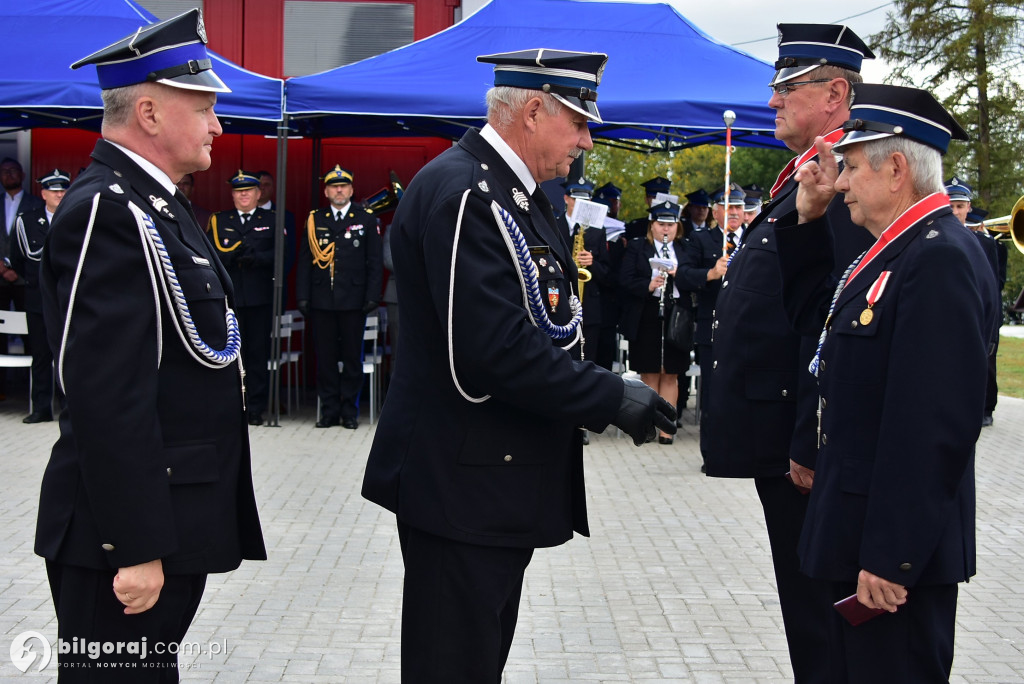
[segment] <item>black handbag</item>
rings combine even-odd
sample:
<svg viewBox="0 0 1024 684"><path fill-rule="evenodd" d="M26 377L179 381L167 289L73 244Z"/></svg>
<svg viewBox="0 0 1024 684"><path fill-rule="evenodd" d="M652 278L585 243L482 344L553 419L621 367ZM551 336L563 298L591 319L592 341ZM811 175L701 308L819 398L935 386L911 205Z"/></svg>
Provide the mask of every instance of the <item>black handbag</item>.
<svg viewBox="0 0 1024 684"><path fill-rule="evenodd" d="M676 302L672 308L666 326L666 341L678 350L688 353L693 349L694 339L694 326L692 309L680 302Z"/></svg>

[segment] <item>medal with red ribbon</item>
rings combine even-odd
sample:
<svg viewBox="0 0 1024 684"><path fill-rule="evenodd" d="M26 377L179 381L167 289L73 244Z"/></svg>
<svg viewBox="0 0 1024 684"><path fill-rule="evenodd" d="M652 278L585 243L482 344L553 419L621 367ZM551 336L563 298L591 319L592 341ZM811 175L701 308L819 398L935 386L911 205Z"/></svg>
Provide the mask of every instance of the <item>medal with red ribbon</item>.
<svg viewBox="0 0 1024 684"><path fill-rule="evenodd" d="M548 297L550 306L550 310L553 314L556 310L560 297L560 292L558 287L552 286L548 286Z"/></svg>
<svg viewBox="0 0 1024 684"><path fill-rule="evenodd" d="M882 271L869 289L865 296L867 303L867 308L862 311L859 317L860 325L869 325L873 319L873 307L881 297L883 293L888 280L891 275L891 271Z"/></svg>

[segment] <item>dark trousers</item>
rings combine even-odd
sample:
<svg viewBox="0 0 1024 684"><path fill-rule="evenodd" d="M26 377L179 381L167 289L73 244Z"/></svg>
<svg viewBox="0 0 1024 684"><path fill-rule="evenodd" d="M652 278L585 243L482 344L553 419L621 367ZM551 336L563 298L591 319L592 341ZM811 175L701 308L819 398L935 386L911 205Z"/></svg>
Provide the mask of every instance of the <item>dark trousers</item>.
<svg viewBox="0 0 1024 684"><path fill-rule="evenodd" d="M600 332L601 330L599 323L598 325L582 325L582 332L584 339L583 355L584 360L591 361L598 365Z"/></svg>
<svg viewBox="0 0 1024 684"><path fill-rule="evenodd" d="M367 315L360 310L333 311L314 309L312 313L314 346L317 359L317 390L321 405L322 418L358 418L357 399L363 383L362 362L363 334ZM341 372L337 371L339 361L343 364Z"/></svg>
<svg viewBox="0 0 1024 684"><path fill-rule="evenodd" d="M246 373L246 397L247 409L250 414L264 414L267 409L269 390L269 377L268 362L270 358L271 334L273 325L271 304L256 306L239 307L236 312L238 320L242 345L241 349L243 362Z"/></svg>
<svg viewBox="0 0 1024 684"><path fill-rule="evenodd" d="M149 611L127 616L112 587L115 571L90 569L47 561L46 569L58 620L58 637L70 650L62 655L55 647L59 684L166 684L178 682L177 651L198 608L206 582L206 575L167 575L157 603ZM102 653L103 643L117 644L126 643L122 653ZM145 647L147 656L144 660L139 653L127 653L129 643ZM89 656L90 647L97 654L96 659Z"/></svg>
<svg viewBox="0 0 1024 684"><path fill-rule="evenodd" d="M32 378L31 401L31 412L51 413L54 391L53 356L47 341L44 320L41 313L27 312L27 320L29 335L29 344L32 357L31 374Z"/></svg>
<svg viewBox="0 0 1024 684"><path fill-rule="evenodd" d="M831 684L833 680L829 677L828 642L826 626L831 620L834 610L831 589L827 582L810 578L800 572L797 548L810 496L801 494L782 476L775 477L755 478L755 486L763 508L770 545L795 684Z"/></svg>
<svg viewBox="0 0 1024 684"><path fill-rule="evenodd" d="M700 448L703 460L706 464L707 442L707 426L710 393L713 370L712 346L708 344L697 344L695 348L696 352L696 360L700 368L700 374L698 385L700 408Z"/></svg>
<svg viewBox="0 0 1024 684"><path fill-rule="evenodd" d="M885 613L853 627L835 611L828 624L829 660L832 669L828 681L832 684L931 684L948 681L952 666L958 584L908 587L907 602L894 613ZM830 587L832 599L837 601L857 592L854 582L831 582Z"/></svg>
<svg viewBox="0 0 1024 684"><path fill-rule="evenodd" d="M525 570L532 557L533 549L479 546L431 535L399 521L398 528L405 569L403 601L401 658L403 684L420 683L441 684L499 682L513 639Z"/></svg>
<svg viewBox="0 0 1024 684"><path fill-rule="evenodd" d="M22 285L14 285L0 278L0 311L25 311L24 300L25 287ZM6 385L7 369L0 367L0 394L6 393ZM0 335L0 353L7 353L9 336L5 334Z"/></svg>
<svg viewBox="0 0 1024 684"><path fill-rule="evenodd" d="M997 397L998 391L996 362L998 347L998 336L995 344L988 358L986 396L985 400L984 415L991 416L997 404Z"/></svg>

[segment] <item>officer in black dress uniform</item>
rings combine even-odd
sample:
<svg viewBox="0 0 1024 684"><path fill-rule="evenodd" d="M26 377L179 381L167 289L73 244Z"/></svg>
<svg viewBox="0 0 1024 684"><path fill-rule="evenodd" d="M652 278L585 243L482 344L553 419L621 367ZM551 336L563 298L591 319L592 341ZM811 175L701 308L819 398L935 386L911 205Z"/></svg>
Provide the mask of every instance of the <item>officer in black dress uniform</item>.
<svg viewBox="0 0 1024 684"><path fill-rule="evenodd" d="M242 357L247 379L248 420L250 425L262 425L268 402L270 345L273 321L275 213L257 206L259 195L259 177L255 174L239 170L227 181L232 187L233 209L214 213L210 219L207 235L215 247L222 262L232 278L242 341Z"/></svg>
<svg viewBox="0 0 1024 684"><path fill-rule="evenodd" d="M771 200L747 228L742 247L731 262L716 304L710 399L704 407L702 430L708 476L752 478L764 512L795 681L832 683L827 672L822 617L835 611L822 588L800 573L796 549L808 499L786 480L787 471L814 467L817 391L805 368L818 338L795 333L783 309L774 225L795 208L796 184L792 174L815 156L814 135L839 139L843 122L849 117L850 84L860 80L859 72L863 59L873 54L848 27L838 25L780 24L779 58L768 103L777 113L775 136L798 156L785 167L769 193ZM837 195L829 209L828 218L838 273L872 243L868 231L852 223L842 197ZM743 416L744 430L736 430L736 416Z"/></svg>
<svg viewBox="0 0 1024 684"><path fill-rule="evenodd" d="M660 176L656 176L640 184L645 190L645 201L648 211L659 193L668 194L671 188L671 180ZM649 224L649 219L647 214L627 222L625 235L628 241L638 237L642 238L646 237Z"/></svg>
<svg viewBox="0 0 1024 684"><path fill-rule="evenodd" d="M560 545L577 533L588 535L580 425L599 432L614 422L640 443L655 436L655 422L674 432L674 410L638 381L628 381L579 357L578 302L573 301L577 270L539 182L566 175L578 154L592 146L587 120L600 121L595 102L606 55L543 49L479 57L495 66L495 88L488 92L488 126L467 132L458 144L425 166L409 185L389 230L403 315L399 341L403 359L392 380L368 460L362 494L396 514L405 570L402 628L403 682L498 682L512 642L524 574L535 548Z"/></svg>
<svg viewBox="0 0 1024 684"><path fill-rule="evenodd" d="M680 224L682 238L688 238L696 229L704 230L710 228L710 215L711 199L707 192L701 188L686 195L687 203L683 206Z"/></svg>
<svg viewBox="0 0 1024 684"><path fill-rule="evenodd" d="M763 189L758 184L751 184L743 187L745 195L744 214L744 225L748 226L754 221L761 210L763 193Z"/></svg>
<svg viewBox="0 0 1024 684"><path fill-rule="evenodd" d="M222 131L213 109L218 92L229 91L210 67L201 12L195 8L173 19L146 26L72 66L94 64L107 100L101 133L88 168L75 179L54 216L39 265L44 317L67 407L60 415L60 433L43 476L34 551L44 557L57 616L59 638L89 651L58 654L60 683L150 684L178 682L177 651L202 599L207 573L233 571L243 559L266 559L254 496L231 280L175 184L184 174L209 167L212 142ZM113 652L93 649L108 645L125 644Z"/></svg>
<svg viewBox="0 0 1024 684"><path fill-rule="evenodd" d="M621 314L621 296L618 285L618 275L626 244L624 225L618 219L622 190L609 181L594 191L594 200L609 207L606 223L605 237L608 248L608 277L602 289L601 308L601 324L598 335L596 364L611 371L618 353L618 326Z"/></svg>
<svg viewBox="0 0 1024 684"><path fill-rule="evenodd" d="M377 218L352 202L353 173L337 165L324 176L325 192L331 206L310 211L301 239L296 281L296 294L300 312L312 316L314 349L317 357L317 387L321 414L315 427L326 428L340 424L349 430L358 428L358 398L363 382L362 364L363 334L367 314L376 310L380 301L383 277L383 251Z"/></svg>
<svg viewBox="0 0 1024 684"><path fill-rule="evenodd" d="M973 190L956 176L945 183L945 190L950 202L953 214L972 230L988 260L996 277L1000 296L1006 280L1007 251L1005 245L991 237L985 229L983 222L988 212L973 206L972 202ZM996 359L999 341L999 327L1002 323L1001 316L993 332L992 346L987 371L987 385L982 426L987 427L993 425L993 414L997 403L998 391Z"/></svg>
<svg viewBox="0 0 1024 684"><path fill-rule="evenodd" d="M712 343L714 339L713 322L715 309L729 261L742 244L745 193L738 184L732 183L727 194L724 189L717 190L711 198L715 227L695 230L685 241L685 246L677 277L681 289L692 292L696 315L695 341L696 359L700 367L701 444L702 458L706 464L707 450L704 426L713 379Z"/></svg>
<svg viewBox="0 0 1024 684"><path fill-rule="evenodd" d="M583 317L582 328L584 340L583 353L585 359L597 363L599 334L602 323L603 307L602 302L604 289L609 280L610 272L608 249L603 226L592 226L582 227L577 223L570 224L577 199L591 200L594 184L582 177L575 181L566 181L563 185L564 191L565 213L558 219L558 228L565 237L568 245L572 248L580 230L583 230L583 249L575 257L578 266L586 269L591 274L591 279L583 284Z"/></svg>
<svg viewBox="0 0 1024 684"><path fill-rule="evenodd" d="M784 303L797 330L820 336L809 369L817 376L821 406L818 456L812 477L799 480L812 488L799 546L802 572L826 585L834 602L850 596L853 606L882 613L855 627L832 609L814 626L828 637L826 680L833 683L947 682L952 668L958 585L975 573L975 444L980 434L989 338L1000 308L994 275L974 236L953 216L941 182L941 159L952 137L965 141L968 135L929 93L913 88L857 83L845 135L832 147L820 136L815 145L821 159L799 170L796 209L775 227ZM835 281L834 252L826 212L836 193L844 193L853 221L866 227L877 241ZM846 165L840 174L832 150L842 155Z"/></svg>
<svg viewBox="0 0 1024 684"><path fill-rule="evenodd" d="M42 311L42 302L39 284L39 264L45 239L55 212L70 184L70 173L55 168L48 174L36 180L42 187L43 206L21 212L17 218L10 251L11 268L25 281L25 307L29 336L29 347L32 357L31 376L31 413L22 422L28 424L53 421L52 405L54 393L53 356L49 347Z"/></svg>

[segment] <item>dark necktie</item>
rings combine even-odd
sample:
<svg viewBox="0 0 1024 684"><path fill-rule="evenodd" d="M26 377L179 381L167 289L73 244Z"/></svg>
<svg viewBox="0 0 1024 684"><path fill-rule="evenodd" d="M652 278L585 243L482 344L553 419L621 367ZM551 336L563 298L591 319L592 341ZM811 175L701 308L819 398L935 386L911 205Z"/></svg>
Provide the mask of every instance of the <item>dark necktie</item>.
<svg viewBox="0 0 1024 684"><path fill-rule="evenodd" d="M732 230L727 233L727 246L726 253L731 256L737 247L735 234Z"/></svg>
<svg viewBox="0 0 1024 684"><path fill-rule="evenodd" d="M241 214L241 221L242 225L246 225L251 219L251 215L249 214L245 213Z"/></svg>

